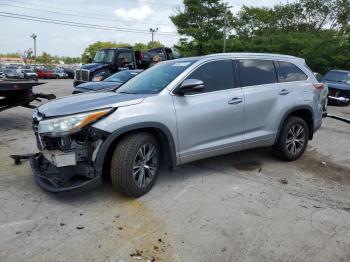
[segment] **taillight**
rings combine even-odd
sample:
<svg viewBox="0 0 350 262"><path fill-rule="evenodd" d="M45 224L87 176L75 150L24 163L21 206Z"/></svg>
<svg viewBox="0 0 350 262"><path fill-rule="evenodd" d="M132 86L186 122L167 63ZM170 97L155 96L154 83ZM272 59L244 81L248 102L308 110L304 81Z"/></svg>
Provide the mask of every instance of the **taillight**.
<svg viewBox="0 0 350 262"><path fill-rule="evenodd" d="M322 83L317 83L312 85L318 90L322 90L324 88L324 84Z"/></svg>

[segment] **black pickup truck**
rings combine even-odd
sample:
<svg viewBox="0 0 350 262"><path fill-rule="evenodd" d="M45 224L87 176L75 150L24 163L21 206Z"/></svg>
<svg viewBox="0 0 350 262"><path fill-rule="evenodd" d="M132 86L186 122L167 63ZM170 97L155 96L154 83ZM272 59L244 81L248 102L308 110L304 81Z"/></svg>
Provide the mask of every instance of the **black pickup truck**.
<svg viewBox="0 0 350 262"><path fill-rule="evenodd" d="M146 52L136 51L128 47L121 48L116 48L102 49L98 50L92 62L84 65L75 71L74 87L82 83L93 81L101 81L113 74L121 70L146 69L151 65L154 56L158 55L161 61L174 59L180 57L178 53L173 49L164 47L151 49Z"/></svg>

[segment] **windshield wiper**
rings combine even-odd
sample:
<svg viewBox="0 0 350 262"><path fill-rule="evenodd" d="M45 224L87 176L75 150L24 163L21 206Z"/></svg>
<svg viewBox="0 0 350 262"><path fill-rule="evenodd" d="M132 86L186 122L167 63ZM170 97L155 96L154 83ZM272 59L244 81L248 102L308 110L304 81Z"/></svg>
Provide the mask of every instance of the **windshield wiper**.
<svg viewBox="0 0 350 262"><path fill-rule="evenodd" d="M129 92L125 91L121 91L116 93L125 94L138 94L135 92Z"/></svg>

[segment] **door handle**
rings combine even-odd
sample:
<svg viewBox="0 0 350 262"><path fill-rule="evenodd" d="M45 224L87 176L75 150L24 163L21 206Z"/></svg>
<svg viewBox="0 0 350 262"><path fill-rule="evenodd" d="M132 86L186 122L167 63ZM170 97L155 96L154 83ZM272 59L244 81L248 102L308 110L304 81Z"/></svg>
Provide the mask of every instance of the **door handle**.
<svg viewBox="0 0 350 262"><path fill-rule="evenodd" d="M289 91L285 89L282 89L279 93L279 95L285 95L289 94Z"/></svg>
<svg viewBox="0 0 350 262"><path fill-rule="evenodd" d="M240 103L244 100L242 98L236 97L234 98L233 98L227 102L229 103L227 104L235 105Z"/></svg>

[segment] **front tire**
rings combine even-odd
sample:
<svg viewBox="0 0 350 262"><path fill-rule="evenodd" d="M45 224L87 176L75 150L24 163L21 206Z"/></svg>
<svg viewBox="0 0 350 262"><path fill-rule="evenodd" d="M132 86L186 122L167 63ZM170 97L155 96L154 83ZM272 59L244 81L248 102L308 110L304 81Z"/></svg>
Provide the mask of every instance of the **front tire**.
<svg viewBox="0 0 350 262"><path fill-rule="evenodd" d="M301 117L291 116L286 120L284 124L277 143L275 147L275 150L280 158L287 161L292 161L296 160L302 156L307 146L309 138L309 131L308 127L306 123Z"/></svg>
<svg viewBox="0 0 350 262"><path fill-rule="evenodd" d="M132 197L139 197L150 191L156 180L160 167L160 150L158 142L151 134L143 132L135 133L125 136L117 145L112 158L111 165L111 181L113 185L119 192Z"/></svg>

